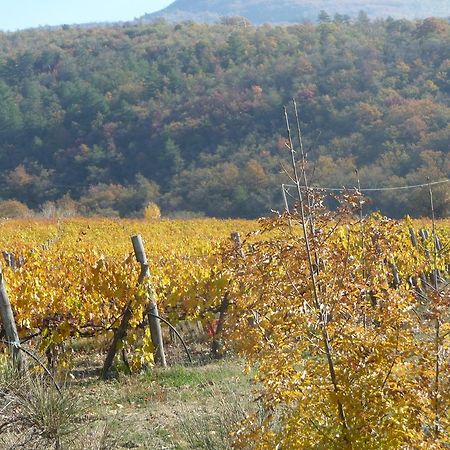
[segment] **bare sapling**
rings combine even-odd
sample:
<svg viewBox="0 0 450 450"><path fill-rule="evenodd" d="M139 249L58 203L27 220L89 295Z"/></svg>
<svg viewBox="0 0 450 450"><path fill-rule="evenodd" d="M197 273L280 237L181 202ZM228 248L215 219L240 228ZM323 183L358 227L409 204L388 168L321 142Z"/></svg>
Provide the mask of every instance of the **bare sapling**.
<svg viewBox="0 0 450 450"><path fill-rule="evenodd" d="M340 390L337 378L330 339L327 326L328 321L327 312L327 307L323 302L319 295L319 289L316 277L319 269L319 253L317 248L311 248L310 238L314 238L314 228L312 215L309 216L310 232L308 232L305 210L305 205L300 183L300 178L297 167L296 154L293 144L287 107L284 111L292 166L293 176L297 190L300 221L308 261L309 273L313 293L314 305L319 315L319 321L321 329L324 349L328 364L330 379L334 389L338 413L341 423L344 439L350 446L351 444L348 434L348 425L343 405L340 399ZM302 159L301 172L307 190L307 179L305 171L305 165L303 147L301 144ZM316 264L314 267L313 256L316 260ZM294 101L297 118L298 117L296 105ZM299 131L299 138L301 143L301 135ZM307 208L312 209L310 203Z"/></svg>

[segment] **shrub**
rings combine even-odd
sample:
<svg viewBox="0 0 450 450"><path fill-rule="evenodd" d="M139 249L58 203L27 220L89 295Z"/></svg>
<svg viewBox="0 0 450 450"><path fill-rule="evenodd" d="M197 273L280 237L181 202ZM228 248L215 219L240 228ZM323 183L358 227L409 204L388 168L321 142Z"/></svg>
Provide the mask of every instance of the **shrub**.
<svg viewBox="0 0 450 450"><path fill-rule="evenodd" d="M0 202L0 218L20 218L29 217L34 213L25 204L19 201L15 200L5 200Z"/></svg>
<svg viewBox="0 0 450 450"><path fill-rule="evenodd" d="M159 207L156 203L152 202L151 202L145 207L144 212L144 218L147 219L160 219L161 217L161 211Z"/></svg>

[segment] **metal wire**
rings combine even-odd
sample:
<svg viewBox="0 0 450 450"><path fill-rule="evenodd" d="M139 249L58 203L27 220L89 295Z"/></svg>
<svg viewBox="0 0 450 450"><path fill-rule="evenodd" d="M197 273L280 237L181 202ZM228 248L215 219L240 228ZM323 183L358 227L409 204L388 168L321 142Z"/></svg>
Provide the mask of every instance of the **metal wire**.
<svg viewBox="0 0 450 450"><path fill-rule="evenodd" d="M421 184L404 186L392 187L388 187L366 188L360 189L360 192L373 192L386 191L405 190L431 186L448 183L450 182L450 178L445 180L437 181L434 182ZM347 190L356 190L356 188L333 188L314 186L309 186L308 189L330 191L343 192ZM296 185L286 184L282 184L283 189L293 187L297 187ZM288 193L288 190L285 191ZM300 186L301 188L304 186Z"/></svg>

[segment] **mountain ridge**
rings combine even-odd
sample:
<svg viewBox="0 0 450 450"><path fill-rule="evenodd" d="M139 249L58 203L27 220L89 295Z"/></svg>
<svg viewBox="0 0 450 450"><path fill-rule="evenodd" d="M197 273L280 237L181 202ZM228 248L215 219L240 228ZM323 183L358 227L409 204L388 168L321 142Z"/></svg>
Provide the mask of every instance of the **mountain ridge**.
<svg viewBox="0 0 450 450"><path fill-rule="evenodd" d="M293 23L305 21L316 21L321 11L325 11L332 16L336 14L345 15L355 19L362 10L371 19L391 17L397 19L403 18L412 19L418 19L432 16L441 17L450 17L450 2L445 0L341 0L336 2L328 0L279 0L275 3L271 0L176 0L169 6L159 11L145 15L140 19L145 22L163 18L171 22L179 22L189 20L197 22L212 23L219 21L222 17L237 16L244 16L256 25L267 23Z"/></svg>

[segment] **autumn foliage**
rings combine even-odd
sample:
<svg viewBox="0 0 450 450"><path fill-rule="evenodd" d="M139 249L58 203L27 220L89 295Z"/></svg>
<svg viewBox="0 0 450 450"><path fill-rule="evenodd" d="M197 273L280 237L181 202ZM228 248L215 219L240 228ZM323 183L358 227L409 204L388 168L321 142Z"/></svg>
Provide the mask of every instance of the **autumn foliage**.
<svg viewBox="0 0 450 450"><path fill-rule="evenodd" d="M69 219L65 221L9 221L2 224L1 248L5 248L15 261L12 267L5 267L4 274L21 338L35 337L30 343L39 352L43 353L53 346L70 342L72 338L105 336L110 339L119 325L125 308L130 301L132 313L126 340L123 344L129 353L131 369L138 369L151 360L153 350L148 333L144 334L146 299L145 286L137 288L140 269L133 254L130 238L131 234L142 233L150 262L151 284L157 295L158 307L161 315L175 325L181 320L199 320L206 326L214 319L227 280L223 277L217 252L218 242L228 236L233 229L250 230L253 222L241 221L195 220L187 221L152 221L144 220L126 221ZM70 355L63 352L60 356L60 363L69 363Z"/></svg>
<svg viewBox="0 0 450 450"><path fill-rule="evenodd" d="M441 237L438 251L431 235L414 247L411 237L412 223L395 221L378 215L356 220L351 210L360 205L359 196L345 195L336 214L325 211L320 200L314 211L314 226L310 228L311 215L303 235L301 220L297 211L261 221L259 231L248 237L243 257L230 248L226 254L233 301L228 332L230 344L242 354L256 373L257 396L261 405L260 411L247 419L235 436L236 448L279 449L443 449L449 445L450 405L450 340L448 270L448 228L436 231ZM431 280L439 272L440 279Z"/></svg>
<svg viewBox="0 0 450 450"><path fill-rule="evenodd" d="M61 215L73 214L142 217L147 204L156 202L165 216L188 211L215 217L260 217L281 204L279 185L287 181L279 171L280 107L294 96L301 105L305 144L316 167L314 182L319 186L336 187L356 185L352 169L359 168L365 187L398 186L449 179L448 143L450 138L450 25L446 19L369 21L365 15L351 21L341 16L331 17L324 14L317 25L309 23L287 26L244 26L229 20L212 26L188 22L176 25L162 21L146 24L88 27L41 28L13 33L0 33L0 167L2 171L1 199L20 201L36 212L48 212L48 201L55 204ZM373 194L374 208L392 217L429 215L414 191ZM441 217L449 216L450 202L446 185L435 192L436 213ZM443 5L447 0L431 0L427 3ZM419 1L410 2L416 16Z"/></svg>
<svg viewBox="0 0 450 450"><path fill-rule="evenodd" d="M139 268L130 252L129 236L140 229L145 239L160 313L174 324L182 319L202 321L212 338L217 336L217 315L227 297L228 305L223 335L226 345L242 354L255 374L255 396L261 408L242 423L234 436L236 448L281 449L445 449L449 442L450 366L449 362L450 342L448 271L450 234L447 223L393 221L380 215L356 218L361 199L354 193L345 193L336 212L328 212L317 196L313 225L304 236L297 211L261 220L258 226L251 222L201 220L189 221L125 221L69 219L63 222L10 221L3 224L2 245L17 257L18 266L4 271L21 337L36 336L29 344L42 351L54 345L70 342L71 338L110 336L119 323L127 302L131 301L132 315L125 343L132 371L152 362L153 346L142 328L146 296L136 287ZM249 233L240 248L227 237L236 228ZM420 237L417 232L420 227L429 230ZM61 355L63 364L69 356Z"/></svg>

